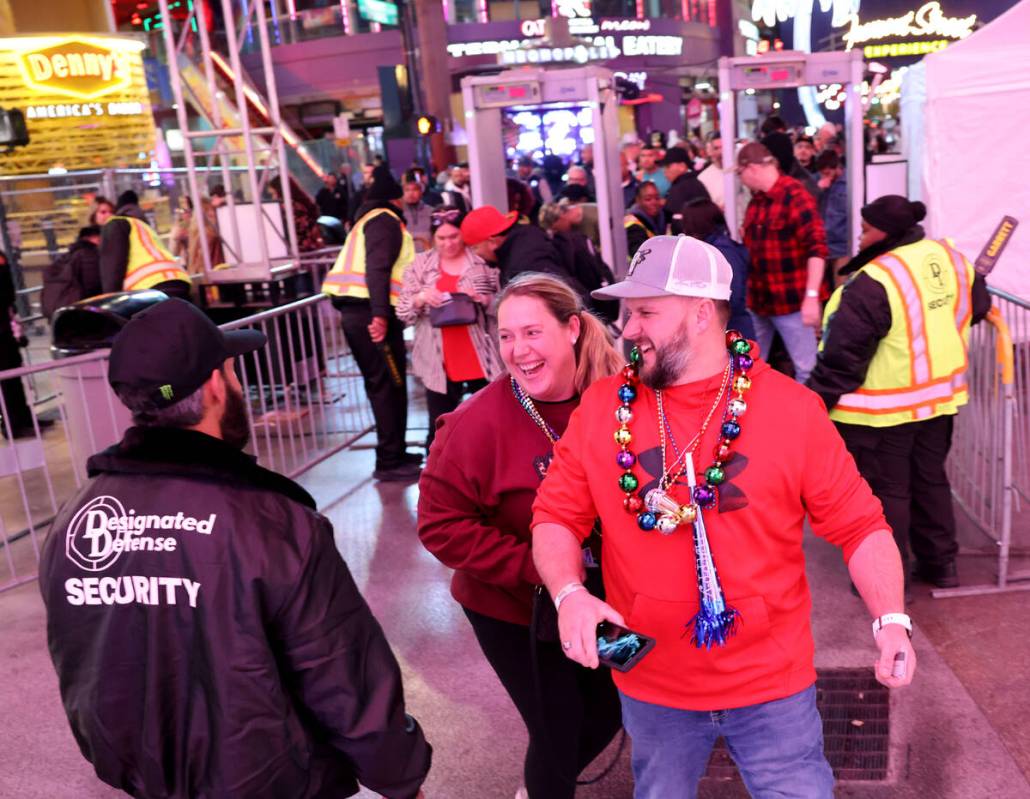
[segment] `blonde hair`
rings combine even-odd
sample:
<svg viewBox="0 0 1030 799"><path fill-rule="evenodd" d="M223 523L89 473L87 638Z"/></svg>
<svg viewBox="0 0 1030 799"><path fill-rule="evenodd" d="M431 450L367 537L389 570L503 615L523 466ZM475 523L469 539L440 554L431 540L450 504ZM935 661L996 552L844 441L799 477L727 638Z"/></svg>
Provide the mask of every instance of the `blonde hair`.
<svg viewBox="0 0 1030 799"><path fill-rule="evenodd" d="M624 365L623 360L614 347L611 337L603 323L585 308L578 294L559 278L541 273L523 273L508 283L499 296L497 309L508 299L514 297L531 297L540 300L548 310L561 324L566 325L574 315L580 319L580 332L574 347L576 363L575 386L577 393L581 394L596 380L618 373Z"/></svg>

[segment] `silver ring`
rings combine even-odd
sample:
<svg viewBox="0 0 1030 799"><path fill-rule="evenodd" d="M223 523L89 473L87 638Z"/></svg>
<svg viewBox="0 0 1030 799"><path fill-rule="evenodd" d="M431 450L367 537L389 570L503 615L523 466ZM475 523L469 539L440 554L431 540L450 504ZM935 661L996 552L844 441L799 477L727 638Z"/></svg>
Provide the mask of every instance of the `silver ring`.
<svg viewBox="0 0 1030 799"><path fill-rule="evenodd" d="M563 641L562 644L562 648L567 651L571 649L572 643L571 641Z"/></svg>

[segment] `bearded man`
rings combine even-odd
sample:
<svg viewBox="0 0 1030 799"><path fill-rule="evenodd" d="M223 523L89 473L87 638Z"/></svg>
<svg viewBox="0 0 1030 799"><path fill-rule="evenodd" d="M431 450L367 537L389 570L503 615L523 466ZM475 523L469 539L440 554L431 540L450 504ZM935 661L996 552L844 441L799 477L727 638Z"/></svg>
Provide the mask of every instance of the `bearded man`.
<svg viewBox="0 0 1030 799"><path fill-rule="evenodd" d="M658 236L645 243L634 257L625 280L593 293L606 299L624 299L628 315L623 334L637 345L632 361L621 375L598 381L587 390L560 440L534 506L533 552L535 565L558 607L560 638L567 657L596 669L598 624L607 621L654 638L657 643L629 672L613 674L622 700L624 725L632 738L636 799L694 796L716 737L723 735L752 796L832 799L834 778L823 753L822 726L815 700L814 645L802 542L806 518L814 533L838 545L873 618L877 680L893 688L909 684L917 662L909 640L911 624L904 612L901 559L877 500L861 477L816 394L784 377L758 358L756 345L726 328L732 269L717 249L694 238ZM582 545L598 517L603 529L602 563L607 603L583 588Z"/></svg>
<svg viewBox="0 0 1030 799"><path fill-rule="evenodd" d="M192 304L171 298L134 317L114 339L108 379L135 422L121 442L87 461L88 481L57 517L43 551L39 581L47 611L48 642L72 732L100 780L136 797L338 797L356 794L360 783L391 799L416 798L429 767L431 750L415 720L405 715L400 671L382 631L335 548L332 528L300 485L260 467L244 452L250 427L234 360L265 345L265 335L253 329L223 333Z"/></svg>

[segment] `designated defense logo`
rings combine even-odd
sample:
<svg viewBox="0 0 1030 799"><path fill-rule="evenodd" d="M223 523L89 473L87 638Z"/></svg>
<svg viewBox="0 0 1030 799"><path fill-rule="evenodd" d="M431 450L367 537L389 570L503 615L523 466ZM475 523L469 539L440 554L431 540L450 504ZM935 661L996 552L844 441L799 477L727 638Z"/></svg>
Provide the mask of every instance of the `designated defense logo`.
<svg viewBox="0 0 1030 799"><path fill-rule="evenodd" d="M90 501L77 512L68 527L66 535L66 553L69 559L85 570L95 572L103 571L115 563L126 547L114 545L116 536L124 538L131 534L126 530L112 532L109 520L125 517L126 513L124 507L118 499L108 496L100 496Z"/></svg>

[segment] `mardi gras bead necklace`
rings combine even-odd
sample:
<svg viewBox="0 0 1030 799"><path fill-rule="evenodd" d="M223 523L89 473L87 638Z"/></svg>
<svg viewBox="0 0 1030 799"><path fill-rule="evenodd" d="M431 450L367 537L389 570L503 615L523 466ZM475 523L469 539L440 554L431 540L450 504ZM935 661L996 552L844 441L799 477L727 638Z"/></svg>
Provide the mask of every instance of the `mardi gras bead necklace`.
<svg viewBox="0 0 1030 799"><path fill-rule="evenodd" d="M749 355L751 345L739 332L728 331L726 340L732 363L724 374L723 388L698 434L680 456L686 466L686 457L698 444L725 392L727 382L735 395L727 403L713 462L704 472L704 484L694 487L690 503L678 504L666 492L684 472L683 466L673 477L665 466L665 437L667 422L659 391L658 396L660 439L662 443L663 474L658 489L653 489L643 500L635 493L641 483L634 473L636 457L629 447L632 441L629 425L634 417L632 406L637 397L639 382L639 369L642 358L636 347L630 354L630 362L622 372L624 382L617 391L620 404L615 413L619 426L614 435L620 450L616 456L616 463L623 471L618 480L619 489L625 493L624 510L636 516L637 525L646 532L655 529L664 534L672 534L680 525L693 523L699 509L709 509L716 504L718 486L725 481L724 465L732 455L732 446L742 430L739 420L748 407L742 396L750 389L751 381L747 374L754 362Z"/></svg>
<svg viewBox="0 0 1030 799"><path fill-rule="evenodd" d="M704 472L704 484L696 485L691 452L701 439L711 417L711 411L701 430L684 453L684 464L673 479L666 483L664 448L661 488L650 491L644 501L635 494L640 482L632 471L637 457L628 449L632 439L628 424L633 420L632 404L637 396L641 355L635 347L630 355L630 362L623 372L624 383L618 389L619 406L616 410L616 420L621 424L614 437L621 450L616 454L616 463L623 471L619 478L619 488L626 493L624 509L635 516L640 530L649 531L657 528L665 535L671 534L682 524L691 524L699 598L699 610L685 625L697 648L725 645L736 629L741 614L726 603L705 528L703 511L715 507L719 487L725 480L724 464L732 457L732 444L743 432L738 418L748 409L742 395L752 387L748 373L754 363L750 356L751 344L737 331L727 331L726 342L730 357L730 365L714 407L718 407L728 384L736 395L727 401L713 463ZM692 502L682 505L668 495L667 491L683 473L687 477ZM671 430L659 397L659 427L663 442L667 428L671 439Z"/></svg>
<svg viewBox="0 0 1030 799"><path fill-rule="evenodd" d="M526 412L553 445L558 442L559 436L554 430L546 421L539 412L529 395L525 393L514 377L510 378L513 393L515 397L522 406Z"/></svg>

